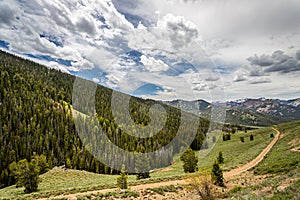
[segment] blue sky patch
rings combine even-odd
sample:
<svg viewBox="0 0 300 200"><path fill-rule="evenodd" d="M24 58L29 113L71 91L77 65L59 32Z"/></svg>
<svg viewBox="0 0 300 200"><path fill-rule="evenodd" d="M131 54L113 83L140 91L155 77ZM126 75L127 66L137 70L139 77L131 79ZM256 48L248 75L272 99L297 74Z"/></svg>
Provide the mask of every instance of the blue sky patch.
<svg viewBox="0 0 300 200"><path fill-rule="evenodd" d="M44 33L40 34L40 37L43 38L44 38L53 43L57 46L62 47L63 47L62 41L61 43L58 38L54 36L48 35Z"/></svg>
<svg viewBox="0 0 300 200"><path fill-rule="evenodd" d="M72 66L71 63L72 61L71 60L67 60L59 58L52 58L51 56L45 55L39 55L27 54L23 54L26 56L30 58L33 58L41 60L50 61L56 62L58 63L69 67Z"/></svg>
<svg viewBox="0 0 300 200"><path fill-rule="evenodd" d="M0 47L8 50L9 48L9 43L6 42L2 40L0 40Z"/></svg>
<svg viewBox="0 0 300 200"><path fill-rule="evenodd" d="M135 90L132 94L133 96L137 96L139 97L143 95L150 95L154 96L157 95L157 92L162 91L164 91L163 88L157 85L146 83L148 84L146 84Z"/></svg>

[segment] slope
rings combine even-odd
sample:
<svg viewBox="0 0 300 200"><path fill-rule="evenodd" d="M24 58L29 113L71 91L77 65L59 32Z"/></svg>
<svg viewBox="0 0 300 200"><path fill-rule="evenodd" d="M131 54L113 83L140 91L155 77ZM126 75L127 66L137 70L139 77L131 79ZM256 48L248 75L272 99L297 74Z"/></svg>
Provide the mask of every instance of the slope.
<svg viewBox="0 0 300 200"><path fill-rule="evenodd" d="M0 52L0 149L0 188L13 184L15 180L9 169L9 164L24 159L30 160L34 154L40 155L43 154L47 156L50 167L65 165L70 168L106 174L116 174L119 172L114 170L100 162L89 152L83 144L77 133L74 121L74 117L71 112L72 102L72 91L75 77L46 67L4 52ZM112 90L98 85L95 97L97 115L95 117L99 123L103 131L98 134L104 134L112 142L127 151L133 152L154 151L158 149L172 141L178 131L182 114L179 110L155 101L149 100L145 100L129 96L130 100L130 111L131 117L136 124L147 125L150 121L149 110L152 105L159 104L165 108L166 112L166 123L162 129L152 138L144 138L140 139L129 135L121 129L114 119L111 109ZM191 146L200 149L204 135L207 130L210 122L190 114L185 114L190 120L181 127L182 133L188 135L190 134L189 127L195 127L199 124L196 138ZM172 163L173 154L178 153L174 148L174 152L167 152L161 155L161 162L166 165ZM160 116L157 109L151 109L154 115ZM177 145L180 147L182 141L178 141ZM116 113L123 118L123 113ZM95 132L91 137L97 137ZM95 130L100 130L100 127L96 127ZM157 163L151 163L152 167ZM91 83L88 80L84 83ZM84 89L81 95L84 95ZM88 106L83 103L82 106Z"/></svg>

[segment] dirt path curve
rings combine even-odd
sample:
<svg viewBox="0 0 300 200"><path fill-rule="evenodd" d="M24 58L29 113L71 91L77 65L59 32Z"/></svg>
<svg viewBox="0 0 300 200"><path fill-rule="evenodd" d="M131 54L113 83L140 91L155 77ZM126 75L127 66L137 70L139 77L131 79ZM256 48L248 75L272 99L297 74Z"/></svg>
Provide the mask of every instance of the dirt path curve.
<svg viewBox="0 0 300 200"><path fill-rule="evenodd" d="M277 133L275 137L263 151L254 159L248 163L242 166L231 170L227 172L224 172L224 178L227 179L231 177L235 176L247 171L248 170L254 167L260 163L264 158L266 155L271 149L279 139L280 135L280 133L277 129L273 128Z"/></svg>
<svg viewBox="0 0 300 200"><path fill-rule="evenodd" d="M239 167L227 172L224 172L224 178L227 179L231 177L235 176L247 171L248 170L253 167L254 167L262 161L267 153L268 153L278 140L280 135L280 133L277 129L273 128L277 133L277 134L274 138L264 150L254 159L248 163L240 167ZM188 180L174 180L176 181L171 181L156 183L145 184L141 185L133 186L130 187L131 190L143 190L149 188L153 188L163 186L173 185L182 184L188 184ZM104 193L111 192L116 190L116 188L111 188L113 189L107 189L91 191L66 195L61 195L54 197L50 197L56 199L67 198L70 200L77 200L76 196L80 195L84 195L100 193ZM40 199L43 200L47 200L45 199Z"/></svg>

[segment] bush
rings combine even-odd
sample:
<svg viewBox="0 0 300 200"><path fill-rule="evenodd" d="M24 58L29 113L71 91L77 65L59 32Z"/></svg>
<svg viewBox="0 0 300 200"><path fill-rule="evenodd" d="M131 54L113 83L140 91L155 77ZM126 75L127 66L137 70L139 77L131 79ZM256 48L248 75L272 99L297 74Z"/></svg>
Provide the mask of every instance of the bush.
<svg viewBox="0 0 300 200"><path fill-rule="evenodd" d="M128 187L127 181L128 177L126 173L125 172L125 167L123 164L122 169L118 178L117 179L117 186L122 189L127 189Z"/></svg>
<svg viewBox="0 0 300 200"><path fill-rule="evenodd" d="M224 183L223 173L221 168L220 167L218 162L216 160L213 165L212 172L211 171L211 176L213 184L218 185L216 186L221 186L221 187L225 186Z"/></svg>
<svg viewBox="0 0 300 200"><path fill-rule="evenodd" d="M189 185L192 190L196 191L201 200L211 200L215 199L213 192L211 181L211 177L208 174L204 173L196 173L196 174L189 177Z"/></svg>
<svg viewBox="0 0 300 200"><path fill-rule="evenodd" d="M229 133L225 134L223 134L223 141L231 140L231 134Z"/></svg>
<svg viewBox="0 0 300 200"><path fill-rule="evenodd" d="M10 168L11 172L15 178L17 182L16 185L18 187L25 187L25 193L30 193L36 191L37 191L38 187L39 179L39 169L38 162L34 159L31 160L31 162L29 162L25 159L21 160L17 163L13 162L15 163L10 164Z"/></svg>
<svg viewBox="0 0 300 200"><path fill-rule="evenodd" d="M198 158L195 155L195 154L191 148L189 148L180 156L180 160L184 162L183 166L185 174L186 173L192 173L196 171L197 169Z"/></svg>
<svg viewBox="0 0 300 200"><path fill-rule="evenodd" d="M222 153L222 151L219 151L219 154L217 160L219 164L223 164L224 163L224 159Z"/></svg>
<svg viewBox="0 0 300 200"><path fill-rule="evenodd" d="M217 140L216 137L217 136L213 136L212 140L214 144Z"/></svg>
<svg viewBox="0 0 300 200"><path fill-rule="evenodd" d="M37 161L39 169L39 173L42 174L43 174L49 171L49 165L47 161L47 157L44 155L36 155L32 158Z"/></svg>
<svg viewBox="0 0 300 200"><path fill-rule="evenodd" d="M250 136L250 141L253 141L254 139L254 137L252 133Z"/></svg>
<svg viewBox="0 0 300 200"><path fill-rule="evenodd" d="M140 154L136 154L135 167L135 171L138 172L136 176L137 176L137 180L143 179L150 178L150 172L149 174L150 168L150 161L148 157L145 157L145 155L138 153Z"/></svg>
<svg viewBox="0 0 300 200"><path fill-rule="evenodd" d="M244 137L240 137L240 141L243 142L244 142Z"/></svg>
<svg viewBox="0 0 300 200"><path fill-rule="evenodd" d="M242 187L240 186L235 186L230 190L230 194L231 192L233 194L238 192L242 190Z"/></svg>

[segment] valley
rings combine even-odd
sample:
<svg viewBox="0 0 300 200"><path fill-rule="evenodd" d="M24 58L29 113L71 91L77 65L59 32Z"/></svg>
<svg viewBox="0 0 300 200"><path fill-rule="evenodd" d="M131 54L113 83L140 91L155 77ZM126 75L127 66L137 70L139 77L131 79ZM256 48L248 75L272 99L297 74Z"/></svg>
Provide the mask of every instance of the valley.
<svg viewBox="0 0 300 200"><path fill-rule="evenodd" d="M211 122L203 115L197 116L201 112L209 107L209 103L202 102L202 110L196 112L196 104L184 102L182 108L185 112L181 113L174 102L167 105L155 101L131 97L131 113L136 123L145 124L149 123L149 116L147 112L152 104L159 104L167 110L167 124L156 137L136 140L119 129L110 111L110 101L112 90L98 85L96 96L96 108L97 116L90 118L85 110L87 105L83 104L74 112L71 96L74 77L6 53L2 51L0 55L1 79L1 106L1 120L1 180L0 199L110 199L115 198L126 199L142 199L146 197L150 199L198 199L199 197L195 190L191 189L193 177L210 176L213 163L221 151L225 161L220 165L224 173L225 187L210 185L212 193L215 199L245 199L249 198L258 199L264 198L269 199L288 196L298 198L299 191L295 189L299 183L300 174L299 170L300 122L296 121L285 123L281 123L292 119L279 120L278 116L266 114L254 110L237 107L234 112L242 115L232 114L233 118L219 130L217 122ZM150 160L150 178L137 180L135 174L128 174L128 182L129 190L118 190L117 179L120 172L100 162L91 154L80 138L74 124L75 118L93 125L95 130L103 127L103 133L119 146L127 150L139 153L154 150L169 143L174 137L179 127L179 119L181 115L186 116L189 121L184 125L182 135L189 136L188 128L197 125L197 132L194 139L190 145L198 159L197 165L199 172L188 174L184 172L180 153L176 151L162 155L159 162L165 162L164 167ZM48 171L39 175L38 190L30 193L24 193L24 187L17 187L12 164L18 162L23 159L34 160L36 155L44 155L47 160ZM202 151L206 151L206 142L210 143L215 140L214 148L203 158L200 156ZM294 101L288 103L295 107L300 106ZM94 146L100 146L96 141L92 141ZM96 123L92 120L99 120L100 126ZM90 137L97 138L96 132ZM208 132L210 126L216 128ZM160 113L157 109L151 112ZM119 112L120 117L125 117ZM230 137L224 140L229 135Z"/></svg>

